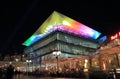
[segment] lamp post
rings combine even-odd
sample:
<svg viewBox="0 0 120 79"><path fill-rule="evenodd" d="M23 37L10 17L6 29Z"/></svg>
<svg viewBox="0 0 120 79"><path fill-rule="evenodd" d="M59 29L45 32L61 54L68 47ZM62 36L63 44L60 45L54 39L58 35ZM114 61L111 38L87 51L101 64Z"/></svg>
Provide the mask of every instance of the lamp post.
<svg viewBox="0 0 120 79"><path fill-rule="evenodd" d="M26 69L27 73L27 77L28 76L29 68L29 64L33 61L29 60L26 60L27 66L27 71Z"/></svg>
<svg viewBox="0 0 120 79"><path fill-rule="evenodd" d="M57 62L57 77L58 75L59 67L59 63L58 59L61 53L61 51L55 51L54 50L53 55L56 56Z"/></svg>

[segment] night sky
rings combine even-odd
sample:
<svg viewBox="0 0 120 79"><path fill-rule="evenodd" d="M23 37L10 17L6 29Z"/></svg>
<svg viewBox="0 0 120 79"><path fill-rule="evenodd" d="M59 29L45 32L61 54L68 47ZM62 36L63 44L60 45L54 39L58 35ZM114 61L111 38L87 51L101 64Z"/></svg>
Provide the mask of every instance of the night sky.
<svg viewBox="0 0 120 79"><path fill-rule="evenodd" d="M82 1L77 0L77 2L72 2L75 0L67 0L69 1L63 0L49 0L45 2L45 0L16 0L12 1L10 0L6 0L0 3L1 7L0 19L0 37L1 35L0 42L0 53L10 54L19 53L17 54L23 53L23 49L26 47L21 44L34 33L39 27L49 16L54 10L59 12L71 18L88 26L100 32L104 35L108 35L109 36L115 34L115 33L120 31L120 11L119 13L120 7L118 2L111 2L95 1L96 2L82 0Z"/></svg>

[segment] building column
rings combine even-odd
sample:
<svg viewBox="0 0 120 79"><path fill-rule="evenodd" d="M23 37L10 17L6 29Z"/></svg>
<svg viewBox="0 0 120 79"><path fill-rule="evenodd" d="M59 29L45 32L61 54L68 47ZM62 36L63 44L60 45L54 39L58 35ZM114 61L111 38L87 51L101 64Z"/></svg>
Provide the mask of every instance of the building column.
<svg viewBox="0 0 120 79"><path fill-rule="evenodd" d="M100 53L98 58L99 66L100 71L101 69L101 57Z"/></svg>
<svg viewBox="0 0 120 79"><path fill-rule="evenodd" d="M119 58L119 54L115 53L117 54L115 54L117 62L117 66L120 67Z"/></svg>

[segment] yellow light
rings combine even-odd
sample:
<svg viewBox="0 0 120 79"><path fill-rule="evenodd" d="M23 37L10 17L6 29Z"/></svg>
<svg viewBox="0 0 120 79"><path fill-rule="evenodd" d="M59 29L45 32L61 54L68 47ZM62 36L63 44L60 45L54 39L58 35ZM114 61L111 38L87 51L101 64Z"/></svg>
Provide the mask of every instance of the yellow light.
<svg viewBox="0 0 120 79"><path fill-rule="evenodd" d="M97 62L95 60L94 64L97 65Z"/></svg>
<svg viewBox="0 0 120 79"><path fill-rule="evenodd" d="M84 68L87 68L88 64L88 60L86 59L85 58Z"/></svg>
<svg viewBox="0 0 120 79"><path fill-rule="evenodd" d="M15 61L18 62L19 61L16 57Z"/></svg>
<svg viewBox="0 0 120 79"><path fill-rule="evenodd" d="M111 60L109 58L109 63L111 63Z"/></svg>
<svg viewBox="0 0 120 79"><path fill-rule="evenodd" d="M85 59L85 63L89 62L87 61L89 60Z"/></svg>
<svg viewBox="0 0 120 79"><path fill-rule="evenodd" d="M84 68L87 68L87 63L84 63Z"/></svg>
<svg viewBox="0 0 120 79"><path fill-rule="evenodd" d="M103 61L103 70L106 70L106 65Z"/></svg>
<svg viewBox="0 0 120 79"><path fill-rule="evenodd" d="M84 69L84 72L88 72L88 69Z"/></svg>
<svg viewBox="0 0 120 79"><path fill-rule="evenodd" d="M64 20L63 23L63 24L67 26L71 26L71 24Z"/></svg>

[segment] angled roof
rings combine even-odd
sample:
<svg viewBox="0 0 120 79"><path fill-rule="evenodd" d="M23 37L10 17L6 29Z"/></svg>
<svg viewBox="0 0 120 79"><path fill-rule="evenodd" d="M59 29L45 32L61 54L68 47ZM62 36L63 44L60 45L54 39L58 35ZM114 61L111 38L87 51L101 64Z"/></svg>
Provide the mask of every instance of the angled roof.
<svg viewBox="0 0 120 79"><path fill-rule="evenodd" d="M50 33L57 30L64 31L75 34L75 35L79 35L85 37L93 39L97 39L101 34L101 33L97 31L92 29L85 25L70 18L56 11L54 11L47 19L37 30L36 32L32 34L32 36L25 41L22 45L29 46L33 44L37 41L41 39L42 38L43 38Z"/></svg>

